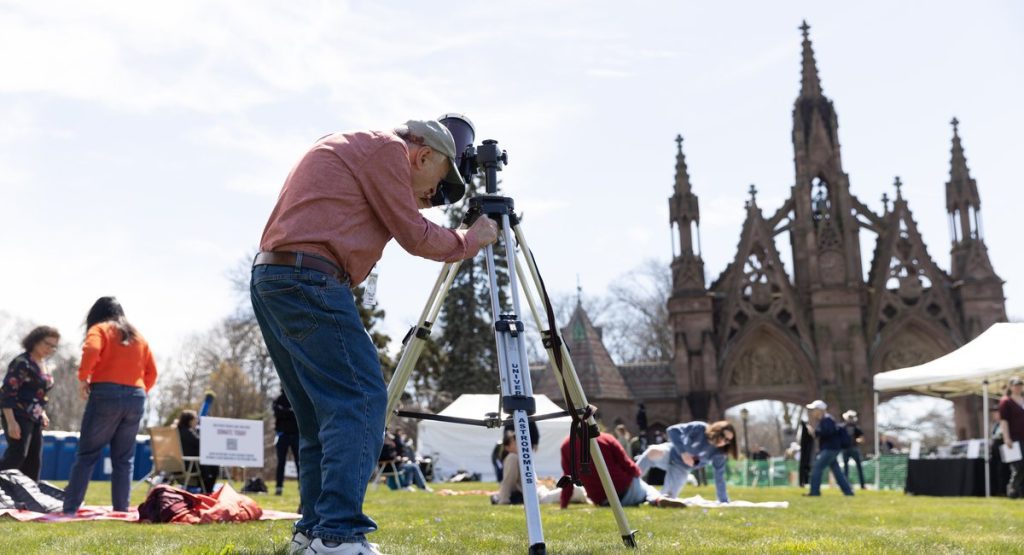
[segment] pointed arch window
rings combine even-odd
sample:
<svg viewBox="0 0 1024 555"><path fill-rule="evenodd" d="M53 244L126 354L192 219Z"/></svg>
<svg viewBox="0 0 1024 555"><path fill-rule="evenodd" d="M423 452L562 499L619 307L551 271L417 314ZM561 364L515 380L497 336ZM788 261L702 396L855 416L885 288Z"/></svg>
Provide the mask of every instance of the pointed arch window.
<svg viewBox="0 0 1024 555"><path fill-rule="evenodd" d="M827 181L820 177L817 177L812 180L811 187L811 200L812 216L815 222L818 222L830 220L832 216L832 207L831 190Z"/></svg>

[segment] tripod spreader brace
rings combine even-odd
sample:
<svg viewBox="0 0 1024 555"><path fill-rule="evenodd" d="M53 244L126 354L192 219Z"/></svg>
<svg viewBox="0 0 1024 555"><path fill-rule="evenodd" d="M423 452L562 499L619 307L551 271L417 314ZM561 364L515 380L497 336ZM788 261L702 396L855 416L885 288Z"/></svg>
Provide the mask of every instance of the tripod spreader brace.
<svg viewBox="0 0 1024 555"><path fill-rule="evenodd" d="M512 417L503 419L499 418L498 413L487 413L484 419L472 419L431 414L398 410L394 412L395 416L444 422L479 426L489 428L495 428L510 424L513 422ZM567 410L543 415L535 416L530 416L527 420L534 422L558 418L569 415Z"/></svg>

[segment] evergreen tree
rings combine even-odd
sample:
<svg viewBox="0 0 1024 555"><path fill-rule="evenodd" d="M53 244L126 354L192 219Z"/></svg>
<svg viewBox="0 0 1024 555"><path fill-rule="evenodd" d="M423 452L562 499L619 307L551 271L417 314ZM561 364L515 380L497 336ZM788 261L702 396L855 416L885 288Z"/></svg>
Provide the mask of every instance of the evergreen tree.
<svg viewBox="0 0 1024 555"><path fill-rule="evenodd" d="M498 393L499 381L486 262L483 252L472 259L463 261L443 305L440 317L441 335L438 342L443 359L443 368L437 375L438 393L453 399L464 393ZM508 282L506 255L503 246L495 246L495 263L503 307L506 311L512 308L506 306L504 288ZM463 206L453 207L449 213L450 225L457 226L462 223L468 204L464 202ZM484 188L477 179L467 184L467 198L475 195Z"/></svg>

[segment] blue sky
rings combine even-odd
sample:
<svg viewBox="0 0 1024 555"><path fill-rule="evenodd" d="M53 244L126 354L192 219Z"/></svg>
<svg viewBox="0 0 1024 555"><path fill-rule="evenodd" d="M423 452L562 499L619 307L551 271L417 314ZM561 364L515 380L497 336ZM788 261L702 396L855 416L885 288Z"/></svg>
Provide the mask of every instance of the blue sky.
<svg viewBox="0 0 1024 555"><path fill-rule="evenodd" d="M985 237L995 269L1005 281L1010 317L1024 317L1024 265L1019 260L1017 217L1024 202L1019 164L1024 147L1024 7L1017 2L837 3L809 2L539 2L408 5L397 2L179 2L167 3L113 2L0 2L0 205L3 216L0 310L34 322L53 324L77 339L86 310L97 296L115 293L161 357L171 356L187 334L206 330L239 302L225 275L253 252L282 181L308 144L325 133L344 129L393 127L406 119L463 111L477 124L478 139L497 138L511 158L501 178L524 217L523 226L550 290L570 295L579 277L585 293L597 295L646 259L671 257L667 202L674 179L675 134L682 133L694 191L700 197L703 249L710 283L734 256L748 185L757 183L759 204L769 215L785 199L794 178L790 113L800 85L800 20L808 20L823 87L838 111L844 165L854 194L876 211L897 174L933 257L948 270L950 241L944 200L953 116L958 117L969 165L980 189ZM388 315L385 327L396 340L416 321L440 265L413 258L391 244L380 266L379 298ZM865 245L864 268L869 268L871 245Z"/></svg>

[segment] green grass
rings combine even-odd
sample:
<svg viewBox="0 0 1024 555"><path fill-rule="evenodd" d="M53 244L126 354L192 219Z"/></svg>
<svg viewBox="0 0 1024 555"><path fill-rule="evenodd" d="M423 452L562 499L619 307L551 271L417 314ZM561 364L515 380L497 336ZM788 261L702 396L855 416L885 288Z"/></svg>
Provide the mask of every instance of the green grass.
<svg viewBox="0 0 1024 555"><path fill-rule="evenodd" d="M826 489L821 498L805 498L797 488L731 488L732 498L754 501L790 501L789 509L659 509L647 506L625 510L643 553L791 553L1024 553L1024 502L1003 499L914 497L891 491L859 491L855 498L844 498L834 489ZM121 522L19 523L7 519L0 521L0 553L283 553L291 534L291 521L192 526L178 525L147 525ZM383 487L368 494L366 509L381 528L369 538L390 554L427 554L526 553L527 539L522 507L495 507L483 496L446 497L415 492L392 492ZM622 545L610 509L576 505L565 511L546 504L541 510L548 551L561 554L628 553ZM289 482L284 496L260 495L255 499L266 508L293 511L298 502L295 482ZM109 482L92 482L86 504L109 504ZM714 496L713 487L687 487L683 495ZM136 504L146 495L142 486L132 496ZM477 489L481 484L458 484L452 489Z"/></svg>

